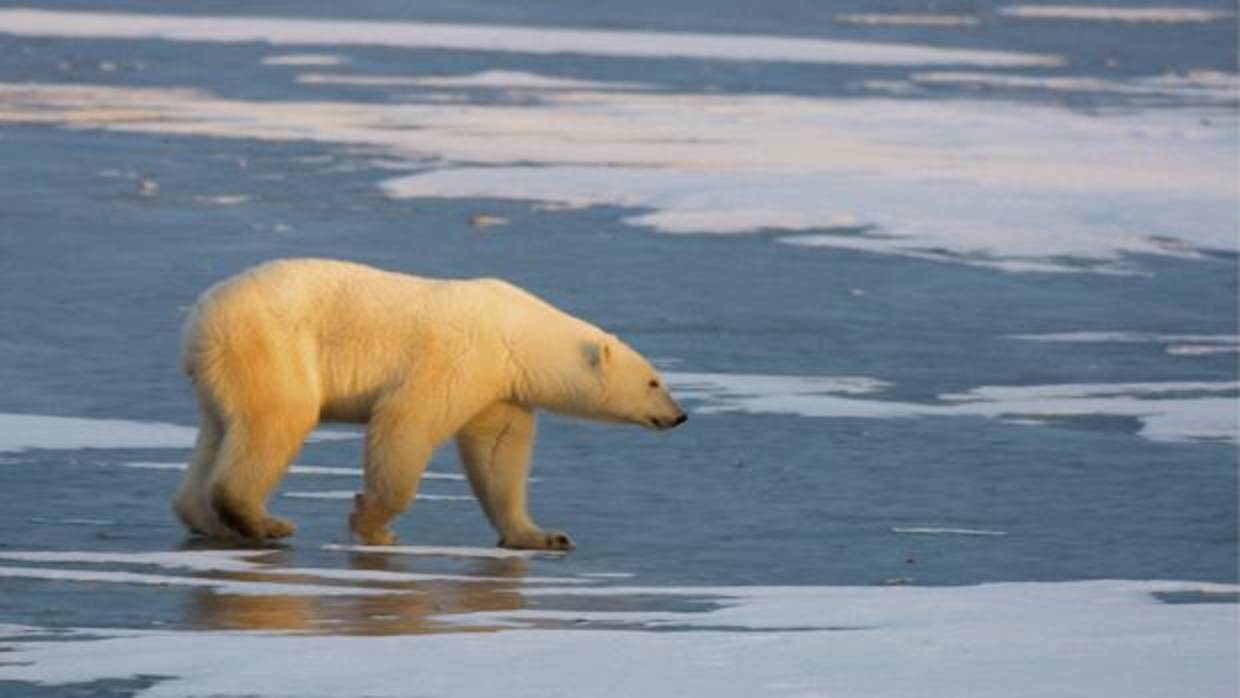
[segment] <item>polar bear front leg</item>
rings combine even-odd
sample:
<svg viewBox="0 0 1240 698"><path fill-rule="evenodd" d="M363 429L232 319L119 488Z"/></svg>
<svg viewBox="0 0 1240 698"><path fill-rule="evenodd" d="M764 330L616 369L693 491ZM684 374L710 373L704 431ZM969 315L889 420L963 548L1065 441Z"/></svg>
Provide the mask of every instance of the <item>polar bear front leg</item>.
<svg viewBox="0 0 1240 698"><path fill-rule="evenodd" d="M509 548L567 550L573 547L571 539L562 532L541 530L528 515L526 488L536 427L535 415L530 409L507 403L498 403L488 408L467 423L457 435L458 450L471 486L484 512L500 535L499 545Z"/></svg>
<svg viewBox="0 0 1240 698"><path fill-rule="evenodd" d="M407 508L414 495L432 452L432 440L425 432L425 424L420 424L415 415L403 413L394 407L377 411L370 421L366 437L366 452L364 468L364 492L355 496L354 509L350 517L350 529L367 545L389 545L396 542L397 537L386 524Z"/></svg>

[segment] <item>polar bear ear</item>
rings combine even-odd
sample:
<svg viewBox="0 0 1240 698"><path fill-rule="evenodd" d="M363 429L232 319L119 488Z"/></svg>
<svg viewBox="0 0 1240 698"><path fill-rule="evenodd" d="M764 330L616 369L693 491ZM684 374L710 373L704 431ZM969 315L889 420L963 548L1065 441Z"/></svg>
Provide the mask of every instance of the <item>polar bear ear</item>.
<svg viewBox="0 0 1240 698"><path fill-rule="evenodd" d="M589 342L584 345L584 351L588 364L594 368L598 368L610 361L612 352L610 342L606 339L596 342Z"/></svg>

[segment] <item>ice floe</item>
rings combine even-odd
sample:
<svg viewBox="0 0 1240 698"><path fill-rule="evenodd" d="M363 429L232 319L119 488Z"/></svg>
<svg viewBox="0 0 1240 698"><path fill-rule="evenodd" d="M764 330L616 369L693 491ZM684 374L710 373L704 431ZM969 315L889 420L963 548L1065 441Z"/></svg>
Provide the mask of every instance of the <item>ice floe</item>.
<svg viewBox="0 0 1240 698"><path fill-rule="evenodd" d="M197 432L197 428L158 422L144 422L128 420L54 416L27 414L0 413L0 453L33 449L88 449L191 448ZM350 432L319 430L310 435L311 441L349 439L357 438L357 434Z"/></svg>
<svg viewBox="0 0 1240 698"><path fill-rule="evenodd" d="M1167 354L1179 356L1207 356L1240 352L1240 335L1182 334L1111 331L1079 331L1055 333L1008 335L1013 339L1042 342L1122 344L1163 344Z"/></svg>
<svg viewBox="0 0 1240 698"><path fill-rule="evenodd" d="M792 375L706 373L667 371L662 374L665 382L681 399L713 400L733 397L758 395L788 397L837 394L852 395L873 393L889 388L890 384L874 378L854 376L814 376Z"/></svg>
<svg viewBox="0 0 1240 698"><path fill-rule="evenodd" d="M751 376L737 376L735 381L726 374L697 374L682 393L685 400L698 403L693 410L702 413L736 412L782 414L822 418L852 418L981 417L1032 424L1094 416L1131 418L1140 424L1139 435L1155 441L1190 441L1195 440L1240 442L1240 400L1234 394L1240 390L1240 382L1178 382L1050 385L1036 386L984 386L961 393L940 395L937 403L900 402L847 396L815 388L811 381L797 388L798 377L760 381Z"/></svg>
<svg viewBox="0 0 1240 698"><path fill-rule="evenodd" d="M1240 353L1240 346L1234 345L1172 345L1166 348L1166 352L1171 355L1180 356L1207 356L1221 354Z"/></svg>
<svg viewBox="0 0 1240 698"><path fill-rule="evenodd" d="M980 24L980 18L975 15L969 15L901 13L848 13L834 15L833 22L841 24L875 26L907 26L930 27L972 27Z"/></svg>
<svg viewBox="0 0 1240 698"><path fill-rule="evenodd" d="M1199 23L1216 21L1233 16L1231 12L1214 9L1170 6L1164 7L1144 7L1105 5L1013 5L999 8L999 14L1010 17L1025 19L1101 21L1136 23Z"/></svg>
<svg viewBox="0 0 1240 698"><path fill-rule="evenodd" d="M294 53L296 54L277 54L264 57L261 61L262 65L279 66L306 67L324 67L341 65L349 61L345 57L333 54Z"/></svg>
<svg viewBox="0 0 1240 698"><path fill-rule="evenodd" d="M916 72L909 78L917 85L946 85L999 90L1037 90L1072 93L1096 93L1135 96L1161 97L1170 100L1197 100L1235 105L1240 98L1240 79L1237 75L1205 70L1123 80L1076 76L1050 75L1022 75L1007 73L944 71Z"/></svg>
<svg viewBox="0 0 1240 698"><path fill-rule="evenodd" d="M252 198L248 195L238 195L194 196L196 202L207 204L223 206L229 206L236 205L248 202Z"/></svg>
<svg viewBox="0 0 1240 698"><path fill-rule="evenodd" d="M1207 119L1176 111L1143 111L1108 114L1103 118L1052 107L973 101L927 101L548 90L533 104L375 104L344 102L228 100L193 90L40 84L0 84L0 122L35 122L135 132L268 140L305 140L368 147L419 166L419 171L381 183L391 197L501 198L565 206L609 205L636 209L625 222L667 233L743 233L786 230L788 244L901 255L1015 271L1140 272L1128 254L1200 257L1204 250L1236 250L1236 173L1230 147L1235 137L1236 115L1222 112Z"/></svg>
<svg viewBox="0 0 1240 698"><path fill-rule="evenodd" d="M1195 343L1229 345L1240 344L1240 336L1220 334L1193 334L1121 331L1072 331L1036 334L1025 334L1007 335L1011 338L1029 341L1078 343Z"/></svg>
<svg viewBox="0 0 1240 698"><path fill-rule="evenodd" d="M110 419L100 419L23 414L0 413L0 452L37 449L132 448L187 448L192 446L196 433L196 428L165 423Z"/></svg>
<svg viewBox="0 0 1240 698"><path fill-rule="evenodd" d="M113 520L88 518L64 518L42 517L31 517L26 519L32 523L44 525L79 526L110 526L118 524Z"/></svg>
<svg viewBox="0 0 1240 698"><path fill-rule="evenodd" d="M14 8L0 10L0 33L24 36L214 42L262 42L286 46L381 46L410 49L438 49L536 54L570 54L632 58L678 58L735 61L764 61L890 65L924 65L947 64L999 66L1054 66L1063 63L1059 57L1036 54L901 44L757 35L575 29L494 24L473 24L229 16L81 12Z"/></svg>
<svg viewBox="0 0 1240 698"><path fill-rule="evenodd" d="M891 532L899 534L928 535L951 535L974 536L1006 536L1007 532L1003 531L983 529L952 528L936 527L893 527Z"/></svg>
<svg viewBox="0 0 1240 698"><path fill-rule="evenodd" d="M1088 582L992 584L968 587L649 588L641 592L715 598L712 611L561 611L518 608L451 616L463 622L528 628L513 632L359 637L295 634L88 629L46 637L30 627L4 627L6 660L0 667L0 679L59 686L113 679L161 677L137 693L144 698L175 698L204 695L246 695L260 698L337 696L482 695L576 696L601 694L657 696L702 695L723 696L784 695L1043 697L1049 695L1138 698L1178 695L1232 695L1237 687L1236 604L1164 604L1154 594L1236 587L1193 583L1098 581ZM519 688L499 666L526 666L533 657L555 657L555 667L522 672ZM579 591L593 596L610 592L603 588Z"/></svg>
<svg viewBox="0 0 1240 698"><path fill-rule="evenodd" d="M449 76L386 76L310 73L297 76L298 83L360 86L365 87L432 87L439 88L525 90L650 90L655 86L638 83L622 82L610 82L556 77L521 71L489 70L472 74Z"/></svg>

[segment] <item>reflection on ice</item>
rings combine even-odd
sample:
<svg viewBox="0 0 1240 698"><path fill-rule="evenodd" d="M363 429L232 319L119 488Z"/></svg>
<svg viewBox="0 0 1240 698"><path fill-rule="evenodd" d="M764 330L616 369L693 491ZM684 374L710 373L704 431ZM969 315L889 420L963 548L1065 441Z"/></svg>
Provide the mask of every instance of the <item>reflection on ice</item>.
<svg viewBox="0 0 1240 698"><path fill-rule="evenodd" d="M389 558L383 553L359 548L352 556L355 569L320 567L311 568L288 566L277 560L259 559L281 554L281 550L229 550L209 549L186 551L149 553L61 551L0 551L0 560L18 562L98 565L153 566L169 569L182 569L199 573L211 573L215 579L232 579L253 584L266 579L284 583L289 577L319 581L332 580L365 584L379 584L421 582L482 583L501 581L515 583L544 584L578 584L590 581L566 577L545 577L526 575L507 575L503 578L450 574L393 571L388 569ZM25 567L0 567L0 576L31 576L46 577L49 572L63 572L66 579L90 579L95 571L68 569L48 570ZM98 581L126 582L127 577L116 576L111 578L100 577ZM165 578L166 580L186 579L194 586L193 578ZM347 593L348 588L342 588L338 593ZM502 560L524 559L509 557Z"/></svg>
<svg viewBox="0 0 1240 698"><path fill-rule="evenodd" d="M472 547L401 545L382 546L327 544L321 546L323 550L360 553L436 557L436 556L472 558L499 559L550 557L562 557L567 554L562 551L548 551L516 550L501 548L482 548Z"/></svg>
<svg viewBox="0 0 1240 698"><path fill-rule="evenodd" d="M113 584L209 588L225 594L244 595L305 595L309 596L366 595L398 593L390 590L369 588L290 583L278 583L200 576L184 576L162 575L110 570L88 570L74 569L0 566L0 578L17 579L30 579L47 581L101 583Z"/></svg>

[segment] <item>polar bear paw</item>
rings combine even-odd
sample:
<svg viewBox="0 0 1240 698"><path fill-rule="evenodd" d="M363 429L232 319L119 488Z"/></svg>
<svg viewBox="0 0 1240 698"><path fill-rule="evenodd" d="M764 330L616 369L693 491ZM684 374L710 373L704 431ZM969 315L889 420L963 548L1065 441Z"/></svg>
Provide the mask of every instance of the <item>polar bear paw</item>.
<svg viewBox="0 0 1240 698"><path fill-rule="evenodd" d="M566 533L558 531L546 531L539 529L531 529L531 530L503 536L497 545L501 547L513 549L543 550L566 551L571 550L576 546Z"/></svg>
<svg viewBox="0 0 1240 698"><path fill-rule="evenodd" d="M366 507L366 500L364 494L359 493L354 496L354 509L349 518L350 529L364 545L395 545L398 541L397 535L389 527L375 522Z"/></svg>
<svg viewBox="0 0 1240 698"><path fill-rule="evenodd" d="M265 539L271 540L285 538L291 536L295 531L295 525L290 521L286 519L275 517L267 517L262 524L262 532Z"/></svg>
<svg viewBox="0 0 1240 698"><path fill-rule="evenodd" d="M384 527L380 529L366 532L354 530L354 532L364 545L375 546L385 546L394 545L399 542L398 536L388 527Z"/></svg>

